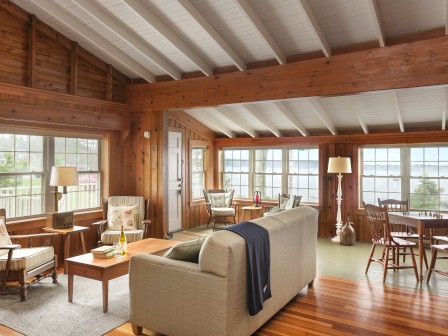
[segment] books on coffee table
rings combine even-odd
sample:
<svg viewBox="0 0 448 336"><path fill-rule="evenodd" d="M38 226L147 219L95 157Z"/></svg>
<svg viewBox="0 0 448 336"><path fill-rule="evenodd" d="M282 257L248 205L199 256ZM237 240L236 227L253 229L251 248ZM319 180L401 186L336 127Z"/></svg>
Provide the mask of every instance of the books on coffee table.
<svg viewBox="0 0 448 336"><path fill-rule="evenodd" d="M115 254L115 249L113 246L109 246L105 245L100 247L92 249L90 252L92 253L95 258L110 258L114 256Z"/></svg>

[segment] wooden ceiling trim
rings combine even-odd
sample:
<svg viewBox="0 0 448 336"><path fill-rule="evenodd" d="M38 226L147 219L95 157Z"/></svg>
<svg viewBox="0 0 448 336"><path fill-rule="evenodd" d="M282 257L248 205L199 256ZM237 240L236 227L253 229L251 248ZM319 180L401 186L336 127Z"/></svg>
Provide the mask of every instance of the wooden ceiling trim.
<svg viewBox="0 0 448 336"><path fill-rule="evenodd" d="M448 83L445 60L448 56L448 37L439 38L345 54L270 67L208 77L168 82L133 85L129 86L130 101L136 109L150 109L154 110L187 108L258 101L274 100L303 97L334 95L370 91L444 84Z"/></svg>

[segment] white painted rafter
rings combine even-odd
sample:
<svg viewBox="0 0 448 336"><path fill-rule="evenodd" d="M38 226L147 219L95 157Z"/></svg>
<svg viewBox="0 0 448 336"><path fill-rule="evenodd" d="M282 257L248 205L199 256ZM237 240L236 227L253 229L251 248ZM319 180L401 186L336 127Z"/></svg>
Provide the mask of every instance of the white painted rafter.
<svg viewBox="0 0 448 336"><path fill-rule="evenodd" d="M359 101L357 97L355 96L351 96L349 97L350 101L350 104L360 125L363 130L364 133L367 134L369 133L368 127L366 123L362 117L361 117L359 105Z"/></svg>
<svg viewBox="0 0 448 336"><path fill-rule="evenodd" d="M284 116L288 119L290 123L294 125L298 132L302 134L303 136L307 136L310 134L309 133L303 125L292 112L284 103L279 101L280 102L275 102L273 103Z"/></svg>
<svg viewBox="0 0 448 336"><path fill-rule="evenodd" d="M319 103L317 98L309 98L308 100L312 106L314 110L315 113L324 124L331 133L333 135L337 135L338 133L335 127Z"/></svg>
<svg viewBox="0 0 448 336"><path fill-rule="evenodd" d="M319 45L325 56L327 57L331 56L331 48L319 24L309 3L308 0L298 0L299 7L302 12L315 39Z"/></svg>
<svg viewBox="0 0 448 336"><path fill-rule="evenodd" d="M272 133L277 137L282 137L282 135L281 131L272 124L268 119L261 115L259 111L257 111L255 107L251 105L240 105L244 108L256 119L266 127Z"/></svg>
<svg viewBox="0 0 448 336"><path fill-rule="evenodd" d="M214 111L214 113L218 113L220 114L222 118L224 118L230 122L228 123L235 124L243 131L253 138L257 138L258 136L257 132L245 123L245 121L240 118L239 120L235 121L235 119L230 118L226 112L221 108L219 107L215 107L217 108L212 108L208 109Z"/></svg>
<svg viewBox="0 0 448 336"><path fill-rule="evenodd" d="M124 41L129 44L132 48L138 52L144 57L175 79L181 79L181 72L174 66L168 62L162 57L153 48L148 45L137 36L128 28L119 23L104 12L104 10L98 7L95 3L90 0L72 0L75 4L89 15L90 15L112 32L120 37Z"/></svg>
<svg viewBox="0 0 448 336"><path fill-rule="evenodd" d="M379 41L380 47L385 47L385 40L384 33L382 27L381 18L379 8L378 0L367 0L370 10L371 15L375 28L377 35Z"/></svg>
<svg viewBox="0 0 448 336"><path fill-rule="evenodd" d="M219 46L230 58L234 64L239 70L243 71L247 69L246 63L238 54L235 50L224 38L209 21L190 0L178 0L178 2L189 14L204 30Z"/></svg>
<svg viewBox="0 0 448 336"><path fill-rule="evenodd" d="M202 109L198 111L197 111L200 115L200 116L199 120L204 124L210 128L213 129L215 128L230 138L236 138L237 136L235 132L227 127L221 122L216 118L213 115L215 112L213 108L208 108L206 109Z"/></svg>
<svg viewBox="0 0 448 336"><path fill-rule="evenodd" d="M274 39L253 9L247 1L248 0L233 0L240 8L247 18L251 23L259 35L266 43L273 53L274 56L280 64L286 64L286 56L277 44Z"/></svg>
<svg viewBox="0 0 448 336"><path fill-rule="evenodd" d="M397 91L392 91L392 98L399 126L400 130L402 133L405 132L404 124L402 118L401 110L398 99Z"/></svg>
<svg viewBox="0 0 448 336"><path fill-rule="evenodd" d="M34 4L53 17L58 21L86 40L95 45L104 52L123 66L131 71L136 75L141 77L150 82L155 82L155 76L140 64L109 42L107 41L92 29L75 19L73 15L62 9L54 2L46 0L31 0Z"/></svg>
<svg viewBox="0 0 448 336"><path fill-rule="evenodd" d="M156 30L169 42L180 52L192 62L202 72L206 75L212 75L213 71L212 67L206 62L195 52L190 48L184 40L178 36L161 21L160 21L158 17L144 6L140 0L121 0L125 3L138 15L142 18L152 27Z"/></svg>

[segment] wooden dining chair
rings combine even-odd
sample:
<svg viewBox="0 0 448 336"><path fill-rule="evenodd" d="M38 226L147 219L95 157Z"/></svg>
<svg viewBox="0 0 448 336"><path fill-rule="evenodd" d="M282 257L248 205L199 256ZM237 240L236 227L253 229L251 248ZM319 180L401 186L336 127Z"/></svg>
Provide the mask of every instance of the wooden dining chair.
<svg viewBox="0 0 448 336"><path fill-rule="evenodd" d="M382 199L378 198L378 206L382 207L386 206L388 211L388 212L392 212L409 213L409 199L402 200L390 199ZM394 237L407 240L408 239L419 239L419 235L413 231L412 227L406 225L400 224L394 224L390 223L391 231L391 236ZM402 254L403 258L403 262L405 262L406 255L410 255L405 248L397 257ZM423 256L425 265L428 270L428 265L426 253ZM399 263L399 259L397 259L397 263ZM415 255L419 255L417 253Z"/></svg>
<svg viewBox="0 0 448 336"><path fill-rule="evenodd" d="M415 273L416 279L418 282L418 273L413 248L417 245L416 243L391 236L391 229L389 221L387 207L381 207L370 204L363 203L372 237L372 247L367 264L365 273L367 274L372 261L379 263L383 266L383 283L385 280L388 269L402 269L413 268ZM412 262L412 266L398 264L396 256L400 255L406 247L409 251ZM375 258L374 255L375 249L378 244L384 247L380 258Z"/></svg>
<svg viewBox="0 0 448 336"><path fill-rule="evenodd" d="M448 256L440 257L438 257L438 252L447 253L448 255L448 244L443 244L445 245L431 245L432 256L430 265L428 270L427 279L426 283L428 284L432 274L434 272L438 273L442 275L448 276L448 271L446 271L440 270L435 268L436 260L439 259L448 259Z"/></svg>

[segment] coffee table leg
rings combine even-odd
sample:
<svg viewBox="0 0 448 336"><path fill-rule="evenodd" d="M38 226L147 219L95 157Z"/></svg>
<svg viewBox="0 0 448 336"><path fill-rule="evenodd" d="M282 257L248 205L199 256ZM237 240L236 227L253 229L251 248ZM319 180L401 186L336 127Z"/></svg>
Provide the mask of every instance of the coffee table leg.
<svg viewBox="0 0 448 336"><path fill-rule="evenodd" d="M74 277L73 274L69 273L68 276L68 302L72 302L73 298L73 281Z"/></svg>
<svg viewBox="0 0 448 336"><path fill-rule="evenodd" d="M65 235L64 238L65 239L64 244L64 274L67 274L67 267L68 267L66 259L70 257L70 235Z"/></svg>
<svg viewBox="0 0 448 336"><path fill-rule="evenodd" d="M107 279L103 279L102 282L103 300L103 313L107 313L108 309L108 281Z"/></svg>

